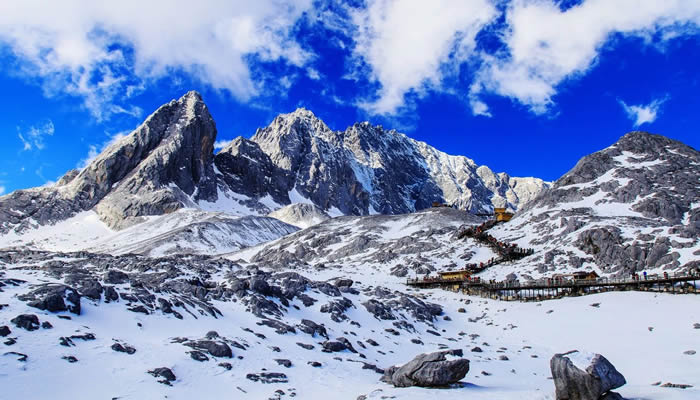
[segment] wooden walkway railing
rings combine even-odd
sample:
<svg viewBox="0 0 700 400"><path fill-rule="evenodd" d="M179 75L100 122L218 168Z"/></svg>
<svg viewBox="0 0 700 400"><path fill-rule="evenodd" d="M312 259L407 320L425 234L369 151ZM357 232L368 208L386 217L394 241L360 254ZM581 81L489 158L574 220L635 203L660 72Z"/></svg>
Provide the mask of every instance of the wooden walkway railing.
<svg viewBox="0 0 700 400"><path fill-rule="evenodd" d="M413 279L407 279L406 284L413 287L432 288L442 288L466 293L498 298L506 297L512 300L536 297L548 298L591 293L599 291L622 290L663 291L673 293L700 293L697 286L697 281L700 281L700 273L683 273L679 274L650 275L645 277L605 278L579 280L556 278L548 278L524 282L516 281L484 281L478 278L458 279L442 279L438 277L432 277Z"/></svg>

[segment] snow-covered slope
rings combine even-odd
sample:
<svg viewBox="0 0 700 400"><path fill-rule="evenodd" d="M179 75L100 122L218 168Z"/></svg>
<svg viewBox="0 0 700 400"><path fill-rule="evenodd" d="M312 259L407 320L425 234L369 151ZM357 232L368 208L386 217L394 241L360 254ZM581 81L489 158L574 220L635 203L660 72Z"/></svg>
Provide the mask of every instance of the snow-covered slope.
<svg viewBox="0 0 700 400"><path fill-rule="evenodd" d="M275 218L291 225L304 229L322 222L330 218L330 216L313 204L297 203L281 208L267 215L270 217Z"/></svg>
<svg viewBox="0 0 700 400"><path fill-rule="evenodd" d="M434 208L415 213L398 215L348 216L334 218L274 241L246 249L225 256L230 259L264 264L297 268L309 268L311 272L319 269L333 271L340 275L360 269L381 275L390 276L397 282L404 282L405 277L428 273L440 269L451 269L463 267L466 263L486 261L496 255L490 249L470 240L453 240L458 227L464 224L479 224L483 220L468 213L448 208Z"/></svg>
<svg viewBox="0 0 700 400"><path fill-rule="evenodd" d="M696 399L700 394L699 357L684 353L699 348L695 326L700 320L700 297L664 294L617 292L538 303L496 302L440 290L410 291L395 277L373 268L343 268L300 265L295 271L263 263L243 264L205 257L148 258L129 255L114 257L86 254L53 254L26 252L0 252L0 325L12 330L0 345L0 390L5 398L170 398L328 399L387 398L413 400L437 397L448 399L554 399L554 385L550 378L549 359L555 354L575 349L603 353L628 380L619 391L625 398L666 399ZM398 388L379 382L379 369L406 362L419 353L448 349L462 349L471 363L463 384L446 389ZM75 290L83 296L65 305L80 304L80 313L41 310L29 304L41 305L48 292L68 296ZM22 314L32 314L52 325L29 332L9 321ZM165 366L176 378L167 386L147 373ZM387 232L396 237L411 227L387 219ZM693 385L688 390L653 386L655 382ZM80 377L80 385L67 384ZM266 373L272 382L260 381ZM344 350L338 343L353 346Z"/></svg>
<svg viewBox="0 0 700 400"><path fill-rule="evenodd" d="M20 234L13 232L0 237L0 248L26 248L65 252L84 251L117 255L129 253L153 256L160 256L172 254L203 254L212 255L230 252L276 239L297 231L296 227L273 218L253 216L238 217L223 213L205 212L194 209L184 209L162 216L147 217L145 222L120 231L114 231L101 221L96 213L92 211L82 212L73 217L54 225L34 227L23 230Z"/></svg>
<svg viewBox="0 0 700 400"><path fill-rule="evenodd" d="M531 203L511 221L493 229L492 234L496 237L517 243L520 247L536 249L536 254L514 264L494 267L485 276L501 278L512 272L524 277L583 269L593 269L602 274L629 274L636 271L661 272L665 270L684 270L700 267L700 152L683 144L664 137L643 132L631 132L608 148L583 158L574 168L554 183L553 187Z"/></svg>

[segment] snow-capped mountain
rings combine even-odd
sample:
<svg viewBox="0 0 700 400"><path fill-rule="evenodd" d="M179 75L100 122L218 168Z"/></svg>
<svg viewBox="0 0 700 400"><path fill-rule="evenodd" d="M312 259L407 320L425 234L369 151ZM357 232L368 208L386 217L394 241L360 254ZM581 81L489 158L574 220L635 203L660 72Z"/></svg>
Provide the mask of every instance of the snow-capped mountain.
<svg viewBox="0 0 700 400"><path fill-rule="evenodd" d="M309 111L302 109L276 118L268 127L260 130L249 140L240 137L214 156L213 148L217 133L215 124L200 95L190 91L178 100L174 100L156 110L134 131L106 149L83 169L70 171L55 186L21 190L0 198L0 233L21 232L31 227L54 224L84 211L94 211L111 229L123 229L145 221L145 217L167 214L182 208L192 208L238 215L263 215L289 204L310 203L333 216L406 213L430 207L433 202L448 203L473 212L488 211L495 205L516 209L534 197L548 185L537 178L512 178L505 174L497 174L465 157L448 155L395 131L388 131L368 123L355 124L344 132L332 131Z"/></svg>
<svg viewBox="0 0 700 400"><path fill-rule="evenodd" d="M238 138L216 156L216 164L233 190L255 197L268 196L278 204L287 204L306 199L332 214L354 215L407 213L427 208L434 202L447 203L472 212L490 212L494 207L506 207L515 210L537 196L548 184L537 178L512 178L504 173L497 174L465 157L448 155L422 142L416 141L403 134L364 122L355 124L344 131L333 131L310 111L299 109L291 113L278 116L269 126L258 130L250 140Z"/></svg>
<svg viewBox="0 0 700 400"><path fill-rule="evenodd" d="M527 276L537 276L549 272L591 268L606 274L627 274L638 271L659 272L665 270L687 269L700 266L700 152L681 143L664 137L643 132L630 132L610 147L582 158L574 168L554 183L552 188L527 205L511 222L495 228L491 233L497 237L514 242L522 247L537 249L535 255L523 259L515 265L494 268L490 273L500 277L512 272Z"/></svg>
<svg viewBox="0 0 700 400"><path fill-rule="evenodd" d="M83 169L70 171L54 186L20 190L0 198L0 232L6 233L12 229L22 231L32 226L51 224L69 218L82 211L94 210L104 222L112 228L121 229L143 221L144 216L166 214L191 204L195 201L216 200L217 191L213 163L213 146L216 136L216 126L198 92L189 92L177 101L172 101L162 106L152 114L133 132L107 148Z"/></svg>

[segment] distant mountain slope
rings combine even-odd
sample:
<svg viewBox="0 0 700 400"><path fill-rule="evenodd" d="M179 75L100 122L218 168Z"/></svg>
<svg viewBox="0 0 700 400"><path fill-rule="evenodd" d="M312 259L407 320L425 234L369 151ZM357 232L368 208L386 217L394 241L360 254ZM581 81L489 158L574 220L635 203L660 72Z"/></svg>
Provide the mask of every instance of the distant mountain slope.
<svg viewBox="0 0 700 400"><path fill-rule="evenodd" d="M515 210L540 193L548 184L537 178L512 178L503 173L495 174L487 166L478 166L471 160L462 156L450 156L422 142L415 141L403 134L364 122L355 124L344 131L333 131L310 111L300 108L293 113L277 116L268 127L258 130L250 140L238 138L218 154L215 162L230 190L255 198L266 197L281 205L293 203L300 199L309 200L324 210L347 215L396 214L416 211L430 207L433 202L447 203L472 212L490 212L494 206L503 206Z"/></svg>
<svg viewBox="0 0 700 400"><path fill-rule="evenodd" d="M501 276L514 271L527 275L536 275L546 272L592 268L605 273L627 274L644 270L655 272L700 266L700 153L691 147L665 137L642 132L630 132L613 145L581 159L574 168L554 183L552 188L527 205L510 223L495 228L491 233L500 238L514 241L523 247L534 247L538 252L513 266L498 267L490 272Z"/></svg>
<svg viewBox="0 0 700 400"><path fill-rule="evenodd" d="M176 211L167 215L146 217L144 222L119 231L111 230L94 211L86 211L52 225L27 230L20 233L13 232L0 236L0 248L29 248L41 250L66 252L73 251L88 251L93 253L117 255L128 254L137 254L154 257L178 254L192 254L213 255L233 252L247 247L274 240L299 230L298 228L274 218L255 216L238 217L218 212L206 212L190 208Z"/></svg>

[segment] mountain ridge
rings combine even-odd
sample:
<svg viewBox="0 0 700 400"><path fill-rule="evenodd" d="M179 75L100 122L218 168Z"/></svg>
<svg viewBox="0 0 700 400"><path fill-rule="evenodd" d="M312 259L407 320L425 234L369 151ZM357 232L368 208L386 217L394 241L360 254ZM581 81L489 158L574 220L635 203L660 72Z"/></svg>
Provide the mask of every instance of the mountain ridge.
<svg viewBox="0 0 700 400"><path fill-rule="evenodd" d="M258 129L251 139L237 138L215 155L213 146L217 135L216 125L200 94L191 90L177 100L164 104L150 115L131 133L107 148L80 171L70 170L52 187L25 189L0 197L0 232L51 224L71 217L82 211L94 210L110 228L123 229L143 221L146 216L167 214L185 207L228 211L236 215L265 215L274 210L296 202L310 202L331 215L401 214L431 207L433 202L449 203L472 212L489 212L495 205L516 209L533 197L549 184L535 178L512 178L504 173L497 174L463 156L451 156L398 132L364 122L355 124L343 131L333 131L309 110L301 108L291 113L278 115L268 126Z"/></svg>

